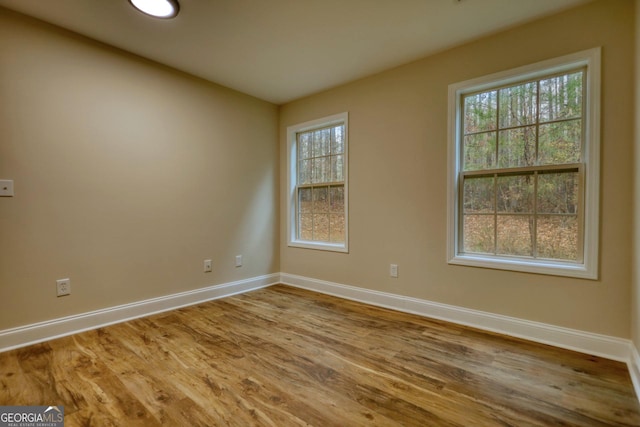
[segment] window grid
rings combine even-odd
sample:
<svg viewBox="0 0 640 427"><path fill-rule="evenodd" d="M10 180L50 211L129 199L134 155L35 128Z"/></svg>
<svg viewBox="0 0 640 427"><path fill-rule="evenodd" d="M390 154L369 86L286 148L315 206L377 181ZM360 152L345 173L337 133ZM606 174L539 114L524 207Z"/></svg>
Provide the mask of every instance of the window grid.
<svg viewBox="0 0 640 427"><path fill-rule="evenodd" d="M523 256L533 258L555 258L541 256L538 249L539 232L538 227L541 218L555 218L572 217L576 218L577 228L576 255L573 259L559 258L563 261L583 262L583 208L584 170L582 162L584 158L584 143L586 100L585 92L586 84L586 69L583 67L578 69L544 76L540 78L509 84L467 94L460 98L463 119L460 123L462 139L460 142L461 166L459 185L459 206L460 212L458 229L462 230L459 234L458 248L462 248L461 253L485 254L504 256ZM578 163L569 164L564 163L540 165L540 127L580 121L580 146ZM573 114L568 117L556 118L544 120L541 116L541 82L559 77L568 77L579 73L581 77L581 87L580 92L581 102L579 115ZM538 207L539 189L539 175L552 172L557 174L576 173L578 188L575 213L556 212L552 213L540 212ZM502 113L501 99L503 90L520 87L535 83L535 121L506 127L501 123ZM508 167L500 168L502 138L505 131L534 128L534 165L522 167ZM531 208L529 212L500 212L498 205L498 178L507 176L533 177ZM529 255L503 253L499 250L500 238L499 218L508 216L516 217L520 216L529 218L531 249ZM468 132L465 128L466 107L465 100L474 96L487 94L490 101L492 93L495 93L495 119L493 128ZM465 137L495 134L495 147L494 151L495 163L492 168L473 170L467 170ZM465 221L468 215L493 217L493 225L492 250L487 252L479 251L467 251L465 243ZM490 212L477 212L467 213L465 209L465 184L468 180L479 177L492 177L492 188L493 198Z"/></svg>
<svg viewBox="0 0 640 427"><path fill-rule="evenodd" d="M296 233L298 240L331 243L345 243L345 213L344 204L345 186L344 178L345 126L341 124L328 126L296 133L297 182L295 191L297 208ZM321 199L322 190L326 190L325 200Z"/></svg>

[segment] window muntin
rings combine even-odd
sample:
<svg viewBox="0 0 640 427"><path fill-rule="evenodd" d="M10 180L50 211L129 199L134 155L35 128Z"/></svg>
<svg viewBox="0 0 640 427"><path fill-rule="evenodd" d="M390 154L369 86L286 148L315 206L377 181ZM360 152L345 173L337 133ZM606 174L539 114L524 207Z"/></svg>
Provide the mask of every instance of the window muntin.
<svg viewBox="0 0 640 427"><path fill-rule="evenodd" d="M297 166L298 176L296 188L298 212L297 232L298 240L344 244L345 240L344 179L345 165L344 167L345 129L344 123L329 127L301 132L297 134Z"/></svg>
<svg viewBox="0 0 640 427"><path fill-rule="evenodd" d="M289 147L289 183L290 193L288 210L289 246L347 252L348 239L347 200L348 191L347 184L347 113L338 115L293 126L288 129Z"/></svg>
<svg viewBox="0 0 640 427"><path fill-rule="evenodd" d="M581 170L580 166L565 168L542 168L538 170L523 170L515 172L502 172L490 174L462 174L461 232L460 253L524 257L575 262L582 262L581 233L582 221L580 203L581 199L580 192Z"/></svg>
<svg viewBox="0 0 640 427"><path fill-rule="evenodd" d="M599 150L600 47L562 57L451 85L449 89L449 148L448 245L449 263L454 264L595 279L598 274L599 184Z"/></svg>
<svg viewBox="0 0 640 427"><path fill-rule="evenodd" d="M461 96L462 118L462 169L460 173L461 201L460 253L539 258L569 262L582 262L581 236L582 232L582 218L580 174L582 170L583 111L585 68L523 82L504 87Z"/></svg>

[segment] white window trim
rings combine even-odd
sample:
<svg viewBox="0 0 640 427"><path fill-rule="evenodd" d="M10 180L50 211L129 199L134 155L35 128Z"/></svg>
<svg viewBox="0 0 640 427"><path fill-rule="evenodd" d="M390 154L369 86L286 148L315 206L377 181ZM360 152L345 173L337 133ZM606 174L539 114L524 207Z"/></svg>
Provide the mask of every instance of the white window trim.
<svg viewBox="0 0 640 427"><path fill-rule="evenodd" d="M330 116L294 125L287 128L287 232L288 246L291 247L323 250L348 253L348 244L349 240L348 233L348 225L349 221L348 208L348 154L349 148L348 113L344 112ZM343 124L345 129L344 174L345 231L345 244L301 240L297 239L296 232L296 222L297 200L295 192L296 187L297 171L296 138L298 133L310 130L338 124Z"/></svg>
<svg viewBox="0 0 640 427"><path fill-rule="evenodd" d="M448 153L447 248L448 263L469 266L590 279L598 280L599 248L600 139L600 91L601 69L601 48L598 47L568 55L450 85L449 90L448 137ZM531 78L537 78L553 73L566 71L587 66L586 98L585 157L584 162L586 166L584 216L584 254L582 263L557 262L545 260L511 258L496 256L458 253L459 192L460 148L458 143L461 117L460 100L461 96L467 93L492 88L498 85L509 84Z"/></svg>

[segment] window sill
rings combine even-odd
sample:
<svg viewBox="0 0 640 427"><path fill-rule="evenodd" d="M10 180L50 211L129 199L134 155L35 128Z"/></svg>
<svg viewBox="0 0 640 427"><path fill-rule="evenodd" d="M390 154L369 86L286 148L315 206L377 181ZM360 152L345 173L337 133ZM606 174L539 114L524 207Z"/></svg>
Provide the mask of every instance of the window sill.
<svg viewBox="0 0 640 427"><path fill-rule="evenodd" d="M512 271L548 275L569 277L594 280L598 280L597 272L589 268L585 264L561 262L556 262L548 260L529 260L513 258L513 259L508 258L477 255L468 255L463 254L452 257L448 262L450 264Z"/></svg>
<svg viewBox="0 0 640 427"><path fill-rule="evenodd" d="M297 241L290 241L288 245L290 247L299 248L328 251L335 252L348 253L348 247L344 244L329 243L321 242L301 241L295 240Z"/></svg>

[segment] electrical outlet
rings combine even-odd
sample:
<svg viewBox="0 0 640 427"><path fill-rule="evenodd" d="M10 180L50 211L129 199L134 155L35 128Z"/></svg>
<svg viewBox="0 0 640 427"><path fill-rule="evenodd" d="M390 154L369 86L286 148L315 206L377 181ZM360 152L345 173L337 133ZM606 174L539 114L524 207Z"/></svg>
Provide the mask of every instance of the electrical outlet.
<svg viewBox="0 0 640 427"><path fill-rule="evenodd" d="M0 197L10 197L14 196L13 184L13 180L0 180Z"/></svg>
<svg viewBox="0 0 640 427"><path fill-rule="evenodd" d="M57 288L57 296L59 297L63 296L70 295L71 291L70 279L68 278L64 278L66 279L62 279L56 280Z"/></svg>
<svg viewBox="0 0 640 427"><path fill-rule="evenodd" d="M241 267L243 264L242 255L237 255L235 258L235 266L237 267Z"/></svg>
<svg viewBox="0 0 640 427"><path fill-rule="evenodd" d="M390 264L390 276L394 278L397 278L398 276L398 265L396 264Z"/></svg>
<svg viewBox="0 0 640 427"><path fill-rule="evenodd" d="M208 259L206 260L204 260L204 264L203 266L204 272L212 272L212 260Z"/></svg>

